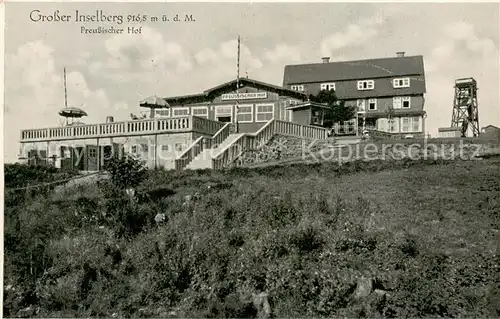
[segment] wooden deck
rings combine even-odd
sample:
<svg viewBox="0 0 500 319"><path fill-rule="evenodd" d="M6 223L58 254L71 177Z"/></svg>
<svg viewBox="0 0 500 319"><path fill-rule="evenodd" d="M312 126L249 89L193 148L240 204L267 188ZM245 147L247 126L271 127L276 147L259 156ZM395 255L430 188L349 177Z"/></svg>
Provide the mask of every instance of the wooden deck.
<svg viewBox="0 0 500 319"><path fill-rule="evenodd" d="M106 123L46 128L34 129L26 129L21 131L21 143L28 142L39 142L88 139L150 135L170 133L191 132L198 132L213 135L222 128L225 124L220 122L194 116L188 116L184 117L164 119L163 118L155 119L133 120L129 121Z"/></svg>

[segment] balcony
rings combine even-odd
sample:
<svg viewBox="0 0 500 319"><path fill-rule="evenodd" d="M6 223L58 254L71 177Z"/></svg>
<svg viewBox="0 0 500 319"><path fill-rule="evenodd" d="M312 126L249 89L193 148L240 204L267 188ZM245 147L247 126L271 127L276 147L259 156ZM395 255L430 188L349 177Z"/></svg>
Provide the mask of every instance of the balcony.
<svg viewBox="0 0 500 319"><path fill-rule="evenodd" d="M171 118L165 119L161 118L155 119L133 120L129 121L106 123L57 127L36 129L29 129L21 130L21 143L28 142L39 142L88 139L122 137L164 134L170 133L195 132L212 135L222 128L225 123L215 121L194 116L185 116L187 117Z"/></svg>

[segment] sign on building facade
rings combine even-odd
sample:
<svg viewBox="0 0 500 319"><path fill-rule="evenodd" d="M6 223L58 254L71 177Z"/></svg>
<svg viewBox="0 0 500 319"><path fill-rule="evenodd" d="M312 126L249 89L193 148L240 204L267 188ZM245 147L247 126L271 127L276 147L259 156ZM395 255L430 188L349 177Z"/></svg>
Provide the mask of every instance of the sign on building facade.
<svg viewBox="0 0 500 319"><path fill-rule="evenodd" d="M263 99L267 98L267 92L257 92L255 93L241 93L237 94L235 93L227 94L223 94L221 97L222 100L236 100L255 99Z"/></svg>

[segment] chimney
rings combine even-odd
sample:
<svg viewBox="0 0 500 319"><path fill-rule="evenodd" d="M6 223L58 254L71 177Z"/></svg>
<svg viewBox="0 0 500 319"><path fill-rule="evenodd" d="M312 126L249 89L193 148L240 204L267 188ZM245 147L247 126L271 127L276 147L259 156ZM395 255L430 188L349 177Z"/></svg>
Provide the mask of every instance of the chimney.
<svg viewBox="0 0 500 319"><path fill-rule="evenodd" d="M405 56L405 52L402 51L400 52L395 53L397 54L397 57L404 57Z"/></svg>
<svg viewBox="0 0 500 319"><path fill-rule="evenodd" d="M324 63L329 63L330 57L322 57L323 64Z"/></svg>

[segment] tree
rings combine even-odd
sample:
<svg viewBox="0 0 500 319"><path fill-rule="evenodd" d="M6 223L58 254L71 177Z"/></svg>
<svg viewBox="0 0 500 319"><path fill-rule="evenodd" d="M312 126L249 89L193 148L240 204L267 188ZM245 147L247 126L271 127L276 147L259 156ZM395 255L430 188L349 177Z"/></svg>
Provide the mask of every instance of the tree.
<svg viewBox="0 0 500 319"><path fill-rule="evenodd" d="M390 128L391 128L392 121L394 117L395 113L394 108L391 106L389 106L385 111L386 116L388 120L388 124L389 126L388 131L392 132Z"/></svg>
<svg viewBox="0 0 500 319"><path fill-rule="evenodd" d="M344 101L338 99L336 95L334 90L321 90L316 96L312 95L309 96L310 101L327 104L328 109L325 110L323 126L330 128L336 123L350 120L355 117L356 109L354 106L350 106L346 105Z"/></svg>

